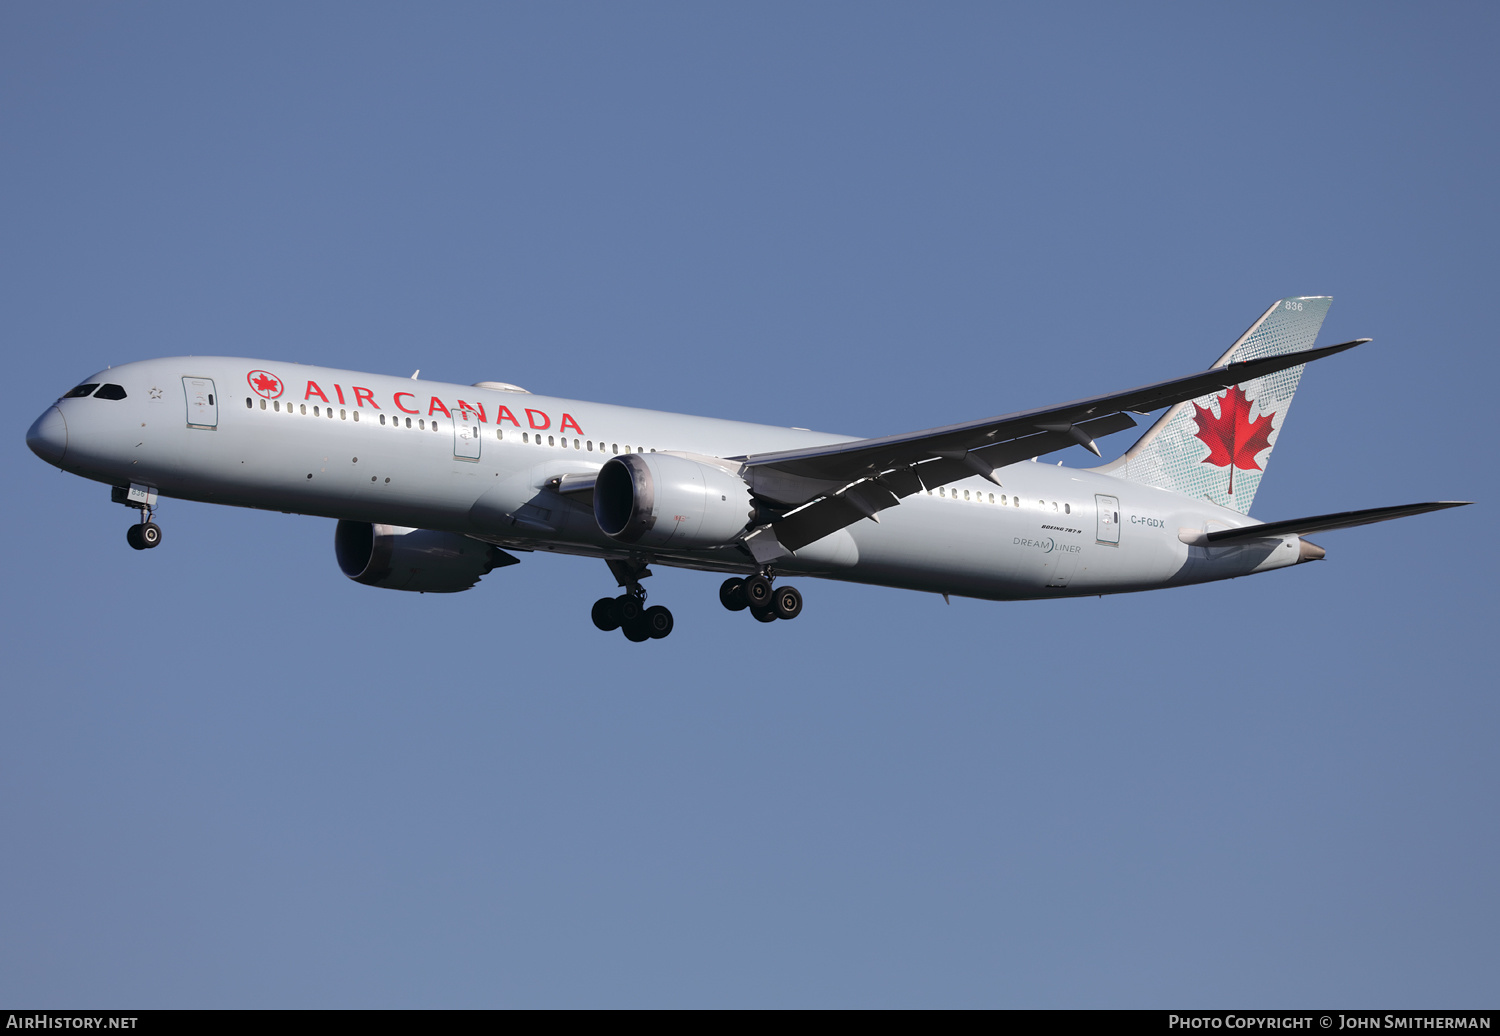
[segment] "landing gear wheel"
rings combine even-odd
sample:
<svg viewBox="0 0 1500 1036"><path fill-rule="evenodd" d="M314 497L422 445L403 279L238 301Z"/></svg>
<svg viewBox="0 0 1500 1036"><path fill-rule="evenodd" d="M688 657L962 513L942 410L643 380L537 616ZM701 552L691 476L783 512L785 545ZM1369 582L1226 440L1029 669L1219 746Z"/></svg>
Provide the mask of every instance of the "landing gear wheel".
<svg viewBox="0 0 1500 1036"><path fill-rule="evenodd" d="M627 593L614 599L617 606L617 612L621 626L625 626L639 618L644 609L641 598Z"/></svg>
<svg viewBox="0 0 1500 1036"><path fill-rule="evenodd" d="M602 631L608 632L619 628L621 624L617 599L613 598L600 598L593 606L591 612L591 618L595 626Z"/></svg>
<svg viewBox="0 0 1500 1036"><path fill-rule="evenodd" d="M756 608L752 607L750 610L753 617L758 621L764 623L776 622L777 616L774 610L769 608Z"/></svg>
<svg viewBox="0 0 1500 1036"><path fill-rule="evenodd" d="M127 542L131 548L138 550L142 550L146 549L146 544L142 541L141 534L142 525L133 525L127 528Z"/></svg>
<svg viewBox="0 0 1500 1036"><path fill-rule="evenodd" d="M652 606L643 613L642 619L649 633L650 639L662 639L670 634L674 626L674 620L671 612L663 606Z"/></svg>
<svg viewBox="0 0 1500 1036"><path fill-rule="evenodd" d="M751 609L765 608L770 605L772 594L772 585L769 579L761 575L755 575L744 580L744 594L746 602Z"/></svg>
<svg viewBox="0 0 1500 1036"><path fill-rule="evenodd" d="M152 522L147 522L139 526L139 538L145 549L154 548L160 544L162 536L159 526Z"/></svg>
<svg viewBox="0 0 1500 1036"><path fill-rule="evenodd" d="M723 607L732 612L743 610L749 606L745 593L745 580L738 578L729 578L721 586L719 592L719 598Z"/></svg>
<svg viewBox="0 0 1500 1036"><path fill-rule="evenodd" d="M643 642L651 638L651 632L646 622L642 616L638 616L633 620L621 624L621 629L626 639L636 643Z"/></svg>
<svg viewBox="0 0 1500 1036"><path fill-rule="evenodd" d="M783 586L776 589L772 598L772 608L777 618L788 620L794 619L801 613L803 606L802 596L798 590L790 586Z"/></svg>

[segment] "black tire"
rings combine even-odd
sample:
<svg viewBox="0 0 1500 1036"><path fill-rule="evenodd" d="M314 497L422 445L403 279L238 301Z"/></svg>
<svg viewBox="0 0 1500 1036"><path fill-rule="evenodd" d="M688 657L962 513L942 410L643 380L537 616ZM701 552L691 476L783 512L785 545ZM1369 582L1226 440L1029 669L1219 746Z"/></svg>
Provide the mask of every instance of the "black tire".
<svg viewBox="0 0 1500 1036"><path fill-rule="evenodd" d="M651 632L643 617L638 616L636 619L622 624L621 630L627 640L637 643L643 642L651 638Z"/></svg>
<svg viewBox="0 0 1500 1036"><path fill-rule="evenodd" d="M739 578L729 578L721 586L719 592L719 598L723 607L732 612L742 611L749 606L745 596L744 580Z"/></svg>
<svg viewBox="0 0 1500 1036"><path fill-rule="evenodd" d="M148 522L140 526L140 539L146 549L154 548L160 544L162 536L161 529L154 523Z"/></svg>
<svg viewBox="0 0 1500 1036"><path fill-rule="evenodd" d="M602 631L608 632L619 628L621 624L616 599L605 597L595 602L591 611L591 618L595 626Z"/></svg>
<svg viewBox="0 0 1500 1036"><path fill-rule="evenodd" d="M643 613L642 619L652 639L662 639L666 637L672 632L674 625L674 620L671 612L665 606L652 606Z"/></svg>
<svg viewBox="0 0 1500 1036"><path fill-rule="evenodd" d="M773 595L773 610L779 619L788 620L795 619L802 612L803 602L800 592L791 586L777 587Z"/></svg>
<svg viewBox="0 0 1500 1036"><path fill-rule="evenodd" d="M641 599L629 594L624 594L614 599L617 606L617 614L622 627L638 619L644 610Z"/></svg>
<svg viewBox="0 0 1500 1036"><path fill-rule="evenodd" d="M750 611L753 617L758 621L764 623L768 623L776 621L777 617L775 611L769 608L757 608L751 607Z"/></svg>
<svg viewBox="0 0 1500 1036"><path fill-rule="evenodd" d="M764 608L770 605L772 594L772 585L770 580L763 576L757 575L744 579L744 593L747 604L751 609Z"/></svg>
<svg viewBox="0 0 1500 1036"><path fill-rule="evenodd" d="M142 550L146 549L146 544L142 541L140 533L141 525L133 525L128 527L127 532L127 542L131 548L138 550Z"/></svg>

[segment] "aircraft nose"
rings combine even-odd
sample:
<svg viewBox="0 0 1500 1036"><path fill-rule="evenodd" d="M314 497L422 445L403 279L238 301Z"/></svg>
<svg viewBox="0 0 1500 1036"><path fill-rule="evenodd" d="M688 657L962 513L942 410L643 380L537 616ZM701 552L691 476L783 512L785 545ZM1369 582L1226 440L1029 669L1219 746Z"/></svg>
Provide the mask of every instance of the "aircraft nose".
<svg viewBox="0 0 1500 1036"><path fill-rule="evenodd" d="M33 423L27 433L26 440L29 448L44 461L54 465L60 465L65 455L68 443L67 425L64 416L56 406L51 406Z"/></svg>

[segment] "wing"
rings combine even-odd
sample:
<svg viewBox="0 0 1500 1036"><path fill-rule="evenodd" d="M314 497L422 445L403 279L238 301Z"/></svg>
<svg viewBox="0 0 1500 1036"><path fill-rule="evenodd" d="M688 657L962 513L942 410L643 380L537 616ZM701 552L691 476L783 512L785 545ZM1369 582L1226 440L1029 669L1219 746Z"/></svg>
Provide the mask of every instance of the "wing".
<svg viewBox="0 0 1500 1036"><path fill-rule="evenodd" d="M1059 405L899 435L742 457L743 474L758 497L788 509L746 537L746 545L760 564L776 559L863 518L878 520L878 511L898 504L903 497L978 474L998 484L996 469L1080 443L1098 454L1094 439L1135 425L1129 413L1144 414L1344 351L1371 340L1361 339L1346 343L1226 364L1197 374Z"/></svg>

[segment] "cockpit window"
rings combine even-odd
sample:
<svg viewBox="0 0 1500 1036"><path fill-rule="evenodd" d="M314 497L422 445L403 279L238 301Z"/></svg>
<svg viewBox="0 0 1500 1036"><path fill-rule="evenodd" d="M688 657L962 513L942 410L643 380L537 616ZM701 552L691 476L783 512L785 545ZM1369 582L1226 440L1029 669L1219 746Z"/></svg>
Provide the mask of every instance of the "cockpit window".
<svg viewBox="0 0 1500 1036"><path fill-rule="evenodd" d="M77 398L89 396L98 387L98 383L91 383L79 385L65 394L62 398Z"/></svg>
<svg viewBox="0 0 1500 1036"><path fill-rule="evenodd" d="M112 384L106 383L100 387L94 398L103 399L118 400L126 398L127 393L123 387L117 384Z"/></svg>

